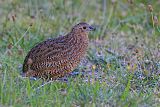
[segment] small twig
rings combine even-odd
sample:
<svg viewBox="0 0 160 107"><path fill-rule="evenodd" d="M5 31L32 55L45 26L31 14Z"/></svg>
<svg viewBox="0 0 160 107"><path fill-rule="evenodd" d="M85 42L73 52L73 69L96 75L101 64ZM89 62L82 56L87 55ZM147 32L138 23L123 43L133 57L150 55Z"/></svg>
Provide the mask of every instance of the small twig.
<svg viewBox="0 0 160 107"><path fill-rule="evenodd" d="M52 81L50 81L44 83L43 81L42 85L34 89L34 91L36 91L48 84L53 83L51 82L55 82L51 80Z"/></svg>
<svg viewBox="0 0 160 107"><path fill-rule="evenodd" d="M117 57L118 58L124 58L124 56L120 55L117 54L108 49L106 49L106 53L107 52L112 55Z"/></svg>
<svg viewBox="0 0 160 107"><path fill-rule="evenodd" d="M48 82L43 81L42 85L34 89L34 91L38 90L46 85L56 81L64 81L64 79L62 78L57 78L59 79L54 79L47 81Z"/></svg>
<svg viewBox="0 0 160 107"><path fill-rule="evenodd" d="M19 39L13 46L10 50L12 50L24 37L29 30L30 29L30 25L24 33ZM8 50L7 48L6 52L1 56L5 56L7 54Z"/></svg>

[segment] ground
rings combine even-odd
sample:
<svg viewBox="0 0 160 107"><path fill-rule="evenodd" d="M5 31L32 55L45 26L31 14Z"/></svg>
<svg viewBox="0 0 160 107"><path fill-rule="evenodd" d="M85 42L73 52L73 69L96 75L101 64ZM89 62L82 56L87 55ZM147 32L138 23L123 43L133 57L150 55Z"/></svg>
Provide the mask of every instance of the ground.
<svg viewBox="0 0 160 107"><path fill-rule="evenodd" d="M89 0L53 0L0 0L0 106L55 106L65 106L69 107L84 106L88 107L93 106L122 106L137 107L135 106L144 107L160 107L160 26L159 19L160 21L160 0L136 0ZM63 79L50 82L44 82L40 79L34 80L30 78L23 78L21 75L23 62L26 55L29 50L38 43L49 38L53 38L68 33L73 25L82 21L83 21L93 25L98 29L89 35L90 41L89 47L85 58L83 58L80 64L74 72L68 76L63 78Z"/></svg>

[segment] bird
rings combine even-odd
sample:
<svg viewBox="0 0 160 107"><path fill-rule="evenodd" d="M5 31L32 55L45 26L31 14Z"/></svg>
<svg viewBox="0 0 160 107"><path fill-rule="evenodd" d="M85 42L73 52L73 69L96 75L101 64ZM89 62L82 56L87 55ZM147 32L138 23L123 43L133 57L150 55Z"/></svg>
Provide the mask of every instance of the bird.
<svg viewBox="0 0 160 107"><path fill-rule="evenodd" d="M81 22L73 26L69 33L63 36L60 36L56 38L48 39L42 42L41 42L31 49L26 56L23 65L23 75L26 77L33 77L47 79L55 79L63 77L68 74L72 72L75 68L76 69L81 60L85 55L88 47L89 42L89 38L88 36L90 31L94 31L95 29L96 28L92 26L85 22Z"/></svg>

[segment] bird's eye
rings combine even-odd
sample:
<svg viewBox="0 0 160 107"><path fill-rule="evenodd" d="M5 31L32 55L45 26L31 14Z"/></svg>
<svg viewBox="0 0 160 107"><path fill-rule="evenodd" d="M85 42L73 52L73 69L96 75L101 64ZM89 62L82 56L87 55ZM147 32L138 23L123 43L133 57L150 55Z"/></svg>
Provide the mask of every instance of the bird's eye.
<svg viewBox="0 0 160 107"><path fill-rule="evenodd" d="M86 27L83 27L83 29L86 29Z"/></svg>

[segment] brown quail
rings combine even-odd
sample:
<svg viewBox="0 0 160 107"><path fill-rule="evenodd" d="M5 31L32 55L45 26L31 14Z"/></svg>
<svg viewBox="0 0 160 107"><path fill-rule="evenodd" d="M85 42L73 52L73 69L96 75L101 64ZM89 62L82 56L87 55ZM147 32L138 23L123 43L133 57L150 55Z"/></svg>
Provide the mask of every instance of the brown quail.
<svg viewBox="0 0 160 107"><path fill-rule="evenodd" d="M27 77L36 77L54 79L65 76L66 74L71 72L76 68L80 61L82 57L84 57L86 51L88 46L89 39L88 38L88 32L94 30L94 28L88 24L83 22L81 22L73 27L69 33L64 36L61 36L57 38L49 39L40 43L31 49L29 53L27 55L24 61L23 68L23 74Z"/></svg>

